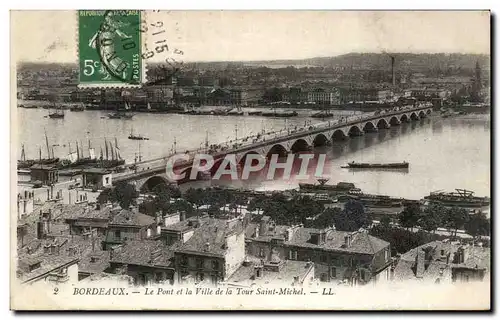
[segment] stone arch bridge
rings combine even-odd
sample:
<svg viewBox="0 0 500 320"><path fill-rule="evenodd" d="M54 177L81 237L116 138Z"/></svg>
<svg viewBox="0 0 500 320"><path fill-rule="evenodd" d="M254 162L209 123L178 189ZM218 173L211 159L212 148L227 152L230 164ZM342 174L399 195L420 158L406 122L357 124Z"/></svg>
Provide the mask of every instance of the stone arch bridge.
<svg viewBox="0 0 500 320"><path fill-rule="evenodd" d="M360 136L368 132L374 132L396 126L402 123L419 120L426 117L432 113L432 106L426 105L412 108L408 107L396 108L388 112L378 112L336 120L278 133L268 138L264 137L258 140L254 139L248 143L235 144L233 147L220 152L211 154L214 158L214 168L218 167L226 155L234 154L237 162L242 163L248 154L256 154L267 157L273 154L285 155L291 153L308 150L316 146L329 145L332 141L348 139L350 137ZM131 173L113 175L113 183L124 181L135 183L137 190L150 190L157 184L170 182L165 172L168 158L151 160L156 164L144 170ZM193 164L192 160L175 166L176 170L189 174ZM203 151L196 151L202 154ZM241 141L249 140L245 138Z"/></svg>

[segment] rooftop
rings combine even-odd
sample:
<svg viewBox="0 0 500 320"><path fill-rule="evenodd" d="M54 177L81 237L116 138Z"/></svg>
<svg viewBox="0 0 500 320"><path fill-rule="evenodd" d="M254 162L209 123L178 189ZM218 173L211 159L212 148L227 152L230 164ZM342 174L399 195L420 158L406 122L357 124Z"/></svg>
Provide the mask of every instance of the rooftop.
<svg viewBox="0 0 500 320"><path fill-rule="evenodd" d="M251 238L260 241L269 241L272 239L282 239L285 244L298 247L319 248L326 250L341 252L348 252L366 254L373 254L382 250L390 245L388 242L372 236L365 231L348 232L335 230L331 229L327 230L323 230L314 228L306 228L299 226L294 226L290 241L285 241L285 232L293 227L288 226L269 224L270 228L264 232L260 229L259 236L255 239L256 231L259 225L258 223L250 223L246 228L245 232L246 238ZM310 236L321 232L326 232L326 239L324 243L319 245L312 242ZM351 235L350 245L345 246L345 237Z"/></svg>
<svg viewBox="0 0 500 320"><path fill-rule="evenodd" d="M23 282L28 282L57 269L64 266L78 263L78 257L72 256L57 255L45 254L38 254L40 255L26 256L18 259L18 268L17 270L18 276Z"/></svg>
<svg viewBox="0 0 500 320"><path fill-rule="evenodd" d="M138 212L134 212L130 210L122 209L119 213L115 215L109 224L112 225L138 226L147 226L151 225L155 223L155 219L152 217Z"/></svg>
<svg viewBox="0 0 500 320"><path fill-rule="evenodd" d="M202 253L204 255L210 255L223 256L226 252L226 237L233 234L243 231L243 225L241 221L237 221L236 223L229 223L225 220L209 218L197 228L191 238L183 244L180 247L176 252Z"/></svg>
<svg viewBox="0 0 500 320"><path fill-rule="evenodd" d="M444 269L449 269L458 268L490 270L490 248L465 245L448 241L434 241L413 249L403 254L398 261L394 271L395 277L399 279L426 278L434 278L439 277L440 272ZM459 258L460 251L464 252L463 260Z"/></svg>
<svg viewBox="0 0 500 320"><path fill-rule="evenodd" d="M277 262L272 262L268 261L263 264L259 262L248 262L241 266L234 272L232 276L228 278L227 282L236 285L250 286L253 284L262 285L279 282L291 285L296 281L302 282L303 280L314 267L314 264L309 262L288 260ZM263 266L260 272L257 276L256 269L260 266ZM312 278L315 274L310 274Z"/></svg>
<svg viewBox="0 0 500 320"><path fill-rule="evenodd" d="M173 250L164 245L162 241L154 240L128 240L123 244L112 249L110 262L115 263L131 264L143 266L148 266L173 267L173 263L171 260L173 257Z"/></svg>
<svg viewBox="0 0 500 320"><path fill-rule="evenodd" d="M79 269L79 272L87 273L92 274L97 274L102 272L109 267L110 253L109 251L94 251L96 252L91 252L81 257L80 261L78 265Z"/></svg>

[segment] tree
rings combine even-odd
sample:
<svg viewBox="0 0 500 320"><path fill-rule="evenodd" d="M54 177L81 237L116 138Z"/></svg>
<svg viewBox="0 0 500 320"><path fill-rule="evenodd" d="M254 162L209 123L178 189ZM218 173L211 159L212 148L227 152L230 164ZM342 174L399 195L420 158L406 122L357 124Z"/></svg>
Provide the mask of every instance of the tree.
<svg viewBox="0 0 500 320"><path fill-rule="evenodd" d="M456 237L457 232L459 228L464 228L465 224L469 221L469 214L467 210L463 208L455 207L453 207L446 210L445 209L444 222L445 224L449 229L454 230L454 236Z"/></svg>
<svg viewBox="0 0 500 320"><path fill-rule="evenodd" d="M382 228L389 229L391 226L391 218L389 216L385 215L380 219L380 225Z"/></svg>
<svg viewBox="0 0 500 320"><path fill-rule="evenodd" d="M469 221L465 223L464 228L467 233L475 238L479 236L486 236L490 235L490 230L491 226L489 220L483 212L481 212L471 215Z"/></svg>
<svg viewBox="0 0 500 320"><path fill-rule="evenodd" d="M416 225L421 214L421 210L419 205L415 204L411 204L407 206L406 206L403 211L398 214L398 219L400 226L407 229L412 228Z"/></svg>
<svg viewBox="0 0 500 320"><path fill-rule="evenodd" d="M103 198L107 197L107 200L119 204L122 209L128 209L132 205L136 203L136 200L139 194L136 189L134 185L124 182L118 182L114 187L108 190L102 191L107 193L103 197Z"/></svg>
<svg viewBox="0 0 500 320"><path fill-rule="evenodd" d="M444 222L443 221L446 210L444 206L437 204L432 204L432 203L425 208L423 213L419 216L418 224L422 229L426 231L431 232L435 231L438 227L442 226Z"/></svg>
<svg viewBox="0 0 500 320"><path fill-rule="evenodd" d="M367 213L364 208L363 204L360 201L350 200L344 205L344 209L338 212L334 217L335 226L337 230L346 231L355 231L361 228L365 228L371 225L372 221L371 217Z"/></svg>
<svg viewBox="0 0 500 320"><path fill-rule="evenodd" d="M198 211L200 206L204 204L205 197L204 196L204 191L201 189L195 189L191 188L186 191L186 192L184 196L185 199L189 202L196 206L197 211Z"/></svg>
<svg viewBox="0 0 500 320"><path fill-rule="evenodd" d="M311 221L306 223L307 228L308 227L317 228L323 228L331 226L335 225L334 224L334 217L342 210L339 208L328 208L320 215L315 219Z"/></svg>
<svg viewBox="0 0 500 320"><path fill-rule="evenodd" d="M422 229L426 231L431 232L435 231L439 226L440 219L436 216L431 214L423 214L420 218L418 222L418 224Z"/></svg>

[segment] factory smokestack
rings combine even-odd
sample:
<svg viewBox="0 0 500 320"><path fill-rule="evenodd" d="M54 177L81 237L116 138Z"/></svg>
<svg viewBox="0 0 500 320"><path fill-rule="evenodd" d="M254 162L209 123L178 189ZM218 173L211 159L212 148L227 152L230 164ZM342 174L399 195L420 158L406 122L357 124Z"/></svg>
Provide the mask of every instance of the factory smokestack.
<svg viewBox="0 0 500 320"><path fill-rule="evenodd" d="M392 85L395 86L396 86L395 68L394 66L395 64L395 59L392 55L391 58L391 67L392 81Z"/></svg>

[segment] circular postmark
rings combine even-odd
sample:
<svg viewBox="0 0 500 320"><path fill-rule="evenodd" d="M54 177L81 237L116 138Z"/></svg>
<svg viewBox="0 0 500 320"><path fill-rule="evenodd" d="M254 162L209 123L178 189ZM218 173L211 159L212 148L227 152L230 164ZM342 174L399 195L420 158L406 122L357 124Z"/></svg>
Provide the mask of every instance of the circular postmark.
<svg viewBox="0 0 500 320"><path fill-rule="evenodd" d="M137 10L107 10L104 15L98 33L96 48L101 61L109 76L120 82L131 84L140 84L145 81L142 72L144 63L148 60L153 59L160 63L159 72L161 75L148 83L152 83L165 80L172 77L179 72L183 62L177 57L184 55L183 51L176 48L171 48L167 42L166 33L163 21L159 21L151 22L141 19L141 11ZM147 43L142 44L147 35L154 43L154 49L148 49ZM165 61L162 65L161 60Z"/></svg>

